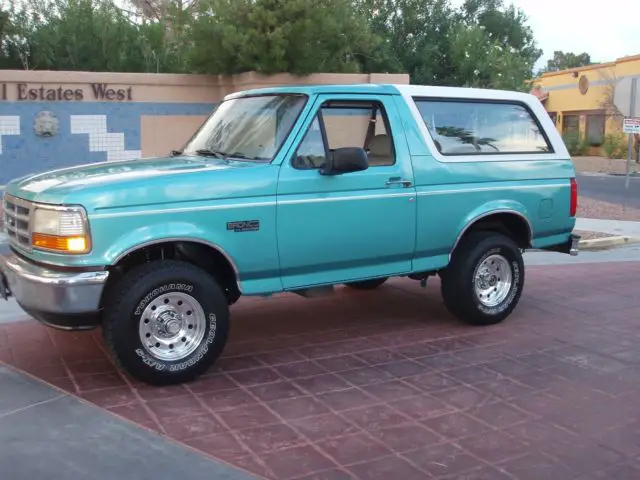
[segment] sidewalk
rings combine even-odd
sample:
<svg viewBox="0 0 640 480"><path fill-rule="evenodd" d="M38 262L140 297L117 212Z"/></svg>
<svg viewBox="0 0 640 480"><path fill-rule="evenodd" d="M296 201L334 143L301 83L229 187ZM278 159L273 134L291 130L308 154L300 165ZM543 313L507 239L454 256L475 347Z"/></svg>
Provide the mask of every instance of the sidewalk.
<svg viewBox="0 0 640 480"><path fill-rule="evenodd" d="M195 450L121 418L65 392L4 366L0 364L0 443L3 447L0 451L0 479L5 480L22 480L30 478L46 478L50 480L92 479L97 480L133 479L142 480L167 480L181 478L192 480L250 480L258 478L241 470L222 463Z"/></svg>
<svg viewBox="0 0 640 480"><path fill-rule="evenodd" d="M577 230L592 231L602 233L632 237L640 237L640 222L634 221L611 220L605 219L577 218L575 229Z"/></svg>
<svg viewBox="0 0 640 480"><path fill-rule="evenodd" d="M604 157L594 156L578 156L572 158L572 160L577 172L584 174L607 174L622 175L626 173L627 159L609 159ZM630 165L632 173L640 173L640 165L633 160Z"/></svg>

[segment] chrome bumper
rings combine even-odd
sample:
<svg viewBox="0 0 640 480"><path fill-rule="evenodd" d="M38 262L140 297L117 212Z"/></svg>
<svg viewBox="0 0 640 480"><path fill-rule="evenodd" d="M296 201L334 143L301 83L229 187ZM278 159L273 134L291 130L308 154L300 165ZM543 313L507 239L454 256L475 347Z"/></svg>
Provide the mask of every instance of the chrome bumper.
<svg viewBox="0 0 640 480"><path fill-rule="evenodd" d="M571 233L567 240L562 243L546 247L541 248L541 250L561 253L568 254L572 256L577 256L579 253L579 245L581 240L581 236Z"/></svg>
<svg viewBox="0 0 640 480"><path fill-rule="evenodd" d="M14 297L23 309L45 323L67 329L80 328L87 328L79 325L84 322L66 322L50 321L51 317L65 316L78 317L84 314L96 313L99 309L102 293L109 274L109 271L67 271L55 270L36 265L12 253L6 256L0 255L0 283L8 287L4 293L8 294Z"/></svg>
<svg viewBox="0 0 640 480"><path fill-rule="evenodd" d="M577 256L579 253L579 244L581 240L581 237L575 234L571 234L570 244L569 249L569 254L572 256Z"/></svg>

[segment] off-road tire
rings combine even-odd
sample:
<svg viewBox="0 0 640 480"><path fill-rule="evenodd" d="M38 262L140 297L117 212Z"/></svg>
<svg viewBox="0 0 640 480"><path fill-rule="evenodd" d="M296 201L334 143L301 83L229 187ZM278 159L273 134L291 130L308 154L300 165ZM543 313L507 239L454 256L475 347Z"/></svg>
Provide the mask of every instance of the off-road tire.
<svg viewBox="0 0 640 480"><path fill-rule="evenodd" d="M227 340L229 325L229 314L228 299L214 278L199 268L191 264L173 260L162 260L137 266L128 272L111 288L104 306L103 331L106 344L112 353L118 366L134 378L146 383L156 385L169 385L191 381L209 368L222 353ZM176 361L162 360L151 355L142 344L139 328L145 308L160 296L172 292L177 292L190 295L202 308L204 314L204 335L196 349L187 356Z"/></svg>
<svg viewBox="0 0 640 480"><path fill-rule="evenodd" d="M523 290L525 278L525 269L521 251L516 243L510 238L500 233L494 232L481 231L471 233L463 239L453 253L451 261L448 267L440 273L442 298L449 312L462 321L471 325L485 326L500 323L510 315L517 305ZM489 307L482 304L475 289L474 284L475 271L488 256L498 254L506 259L511 269L512 280L511 287L505 299L495 306Z"/></svg>
<svg viewBox="0 0 640 480"><path fill-rule="evenodd" d="M381 277L383 278L378 278L367 280L346 283L345 286L358 290L372 290L378 288L388 280L388 277Z"/></svg>

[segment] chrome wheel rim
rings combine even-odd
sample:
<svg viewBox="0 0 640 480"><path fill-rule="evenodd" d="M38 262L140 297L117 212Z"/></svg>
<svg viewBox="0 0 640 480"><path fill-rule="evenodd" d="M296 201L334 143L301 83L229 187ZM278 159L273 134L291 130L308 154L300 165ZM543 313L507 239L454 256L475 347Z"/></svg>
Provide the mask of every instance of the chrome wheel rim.
<svg viewBox="0 0 640 480"><path fill-rule="evenodd" d="M513 278L511 267L507 259L500 254L495 254L488 257L477 267L474 277L474 287L476 295L481 303L487 307L495 307L504 301L507 297L512 288Z"/></svg>
<svg viewBox="0 0 640 480"><path fill-rule="evenodd" d="M148 353L159 360L168 361L175 361L184 359L194 352L201 343L204 337L206 328L206 318L205 313L199 302L190 295L179 292L171 292L159 296L150 303L144 310L139 323L139 334L142 344Z"/></svg>

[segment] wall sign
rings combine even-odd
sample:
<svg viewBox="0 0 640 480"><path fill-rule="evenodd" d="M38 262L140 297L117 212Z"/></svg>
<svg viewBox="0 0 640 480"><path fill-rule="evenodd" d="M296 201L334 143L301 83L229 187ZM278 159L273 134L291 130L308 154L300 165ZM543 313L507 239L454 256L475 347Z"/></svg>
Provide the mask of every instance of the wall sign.
<svg viewBox="0 0 640 480"><path fill-rule="evenodd" d="M44 85L34 85L26 83L17 83L13 84L3 83L0 86L0 100L6 101L10 100L21 101L51 101L62 102L81 101L90 98L96 101L112 101L116 102L129 101L133 101L133 86L128 86L115 88L106 83L91 83L83 87L71 88L66 88L62 86Z"/></svg>
<svg viewBox="0 0 640 480"><path fill-rule="evenodd" d="M623 123L623 133L640 134L640 118L624 118Z"/></svg>

